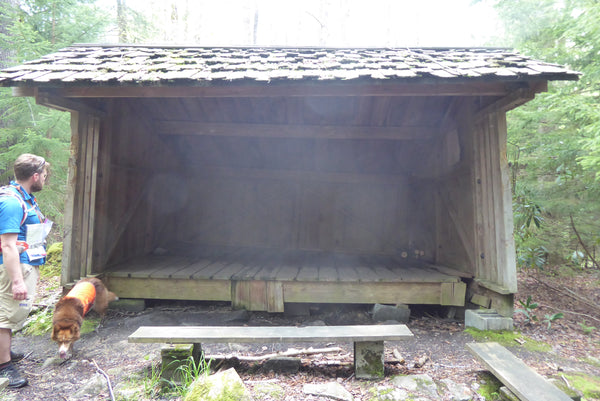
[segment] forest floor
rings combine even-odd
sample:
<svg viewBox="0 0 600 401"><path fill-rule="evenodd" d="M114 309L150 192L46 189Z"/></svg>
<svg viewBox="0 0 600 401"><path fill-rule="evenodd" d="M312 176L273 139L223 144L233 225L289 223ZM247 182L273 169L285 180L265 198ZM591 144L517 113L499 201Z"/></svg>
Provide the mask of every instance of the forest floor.
<svg viewBox="0 0 600 401"><path fill-rule="evenodd" d="M0 391L0 400L75 400L82 399L109 400L110 392L107 384L93 396L80 391L100 371L109 377L112 388L117 390L132 384L140 388L130 400L180 400L176 394L157 394L152 392L152 381L144 378L160 360L160 344L129 344L126 338L141 325L259 325L362 324L373 323L367 306L331 306L315 305L309 316L289 316L282 314L233 312L227 303L200 303L163 302L149 305L141 312L110 310L102 325L97 330L86 334L76 343L73 358L60 362L56 359L57 347L50 339L49 333L39 336L16 333L12 347L29 354L17 366L29 379L29 385L21 389ZM515 310L523 307L519 301L537 303L538 307L529 309L531 321L527 323L524 314L516 313L514 317L516 340L512 338L505 345L528 365L544 376L571 380L581 373L600 378L600 275L597 271L563 276L558 279L545 275L519 273L519 291L515 300ZM415 336L413 340L401 342L386 342L386 378L377 382L377 386L385 386L393 376L401 374L429 374L434 380L449 379L476 389L485 380L482 365L473 359L465 347L465 343L487 340L473 337L472 331L466 331L462 320L445 318L439 310L428 308L413 308L408 326ZM337 381L352 394L355 400L370 400L369 386L373 386L373 381L358 380L353 376L351 344L250 344L244 345L208 344L203 347L205 354L226 354L240 356L256 356L293 348L322 347L341 347L341 352L302 356L302 365L297 373L283 374L265 370L255 363L239 362L236 366L239 375L251 391L259 384L275 384L281 389L278 396L262 394L255 399L271 400L326 400L320 397L303 394L303 384ZM40 284L40 300L55 300L60 291L56 278L45 278ZM546 344L545 351L528 347L529 339ZM556 313L563 313L564 317L556 320L548 321ZM473 400L485 399L474 393ZM118 392L118 399L128 399Z"/></svg>

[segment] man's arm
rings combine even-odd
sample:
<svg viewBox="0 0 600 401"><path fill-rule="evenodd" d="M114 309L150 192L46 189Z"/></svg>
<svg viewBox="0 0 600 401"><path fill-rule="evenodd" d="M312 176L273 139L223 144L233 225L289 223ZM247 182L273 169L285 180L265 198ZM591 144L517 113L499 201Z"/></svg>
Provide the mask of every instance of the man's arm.
<svg viewBox="0 0 600 401"><path fill-rule="evenodd" d="M16 243L18 237L18 233L8 233L0 235L3 260L3 264L12 282L12 288L13 298L17 300L23 300L27 298L27 288L25 284L20 266L20 257Z"/></svg>

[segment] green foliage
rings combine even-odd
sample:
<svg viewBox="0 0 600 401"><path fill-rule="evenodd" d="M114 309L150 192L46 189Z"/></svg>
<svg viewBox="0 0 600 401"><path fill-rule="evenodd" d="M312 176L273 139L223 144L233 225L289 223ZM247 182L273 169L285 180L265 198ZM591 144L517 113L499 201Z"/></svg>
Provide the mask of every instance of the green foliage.
<svg viewBox="0 0 600 401"><path fill-rule="evenodd" d="M539 246L534 248L530 247L519 247L517 251L517 259L520 266L529 269L533 269L542 270L546 264L547 260L546 261L548 250L544 246Z"/></svg>
<svg viewBox="0 0 600 401"><path fill-rule="evenodd" d="M478 374L478 381L479 387L476 392L484 398L482 399L493 401L502 399L499 393L500 389L503 385L495 376L488 372L482 372Z"/></svg>
<svg viewBox="0 0 600 401"><path fill-rule="evenodd" d="M4 34L0 34L0 47L4 49L10 49L15 63L21 63L75 43L91 42L103 31L107 24L108 20L106 12L94 4L94 0L19 0L0 3L0 11L9 23Z"/></svg>
<svg viewBox="0 0 600 401"><path fill-rule="evenodd" d="M162 371L159 364L152 363L149 368L144 371L143 377L141 381L141 386L134 382L133 385L134 388L143 388L143 395L152 399L159 395L162 387L162 381L161 375ZM136 393L134 400L140 399Z"/></svg>
<svg viewBox="0 0 600 401"><path fill-rule="evenodd" d="M50 332L52 328L52 323L53 311L50 307L46 307L41 309L29 316L25 324L23 331L24 335L44 335Z"/></svg>
<svg viewBox="0 0 600 401"><path fill-rule="evenodd" d="M594 376L581 372L575 372L568 374L563 374L572 387L582 392L585 399L590 400L595 400L600 399L600 377Z"/></svg>
<svg viewBox="0 0 600 401"><path fill-rule="evenodd" d="M52 110L36 104L34 99L27 97L13 97L9 88L0 88L0 184L7 184L12 177L12 165L17 156L22 153L33 153L45 157L51 165L50 174L51 178L43 191L38 194L38 200L45 215L56 224L49 237L50 243L60 239L65 198L68 161L70 153L70 117L68 113ZM47 54L77 42L91 42L104 30L108 22L107 15L90 0L18 0L0 2L0 14L4 28L0 33L0 53L10 56L10 64L18 64Z"/></svg>
<svg viewBox="0 0 600 401"><path fill-rule="evenodd" d="M543 352L548 352L552 350L552 347L546 343L534 340L516 331L495 331L487 330L483 331L472 327L468 327L464 330L473 337L477 342L496 342L505 347L514 347L517 341L526 349L530 351Z"/></svg>
<svg viewBox="0 0 600 401"><path fill-rule="evenodd" d="M82 325L80 331L81 334L85 334L93 332L97 329L100 323L101 318L90 318L89 316L85 316L87 317L83 320Z"/></svg>
<svg viewBox="0 0 600 401"><path fill-rule="evenodd" d="M561 312L557 313L551 314L546 314L543 320L543 322L547 324L547 329L550 330L551 328L552 322L564 318L564 314Z"/></svg>
<svg viewBox="0 0 600 401"><path fill-rule="evenodd" d="M584 319L583 321L579 323L579 325L581 328L583 333L587 335L591 335L597 328L598 327L592 326L588 326L586 321Z"/></svg>
<svg viewBox="0 0 600 401"><path fill-rule="evenodd" d="M186 363L181 365L176 369L175 376L179 378L179 382L169 382L170 386L178 393L183 399L189 391L192 384L196 379L202 375L208 375L210 372L210 361L206 362L202 356L197 364L191 355Z"/></svg>
<svg viewBox="0 0 600 401"><path fill-rule="evenodd" d="M518 309L514 313L522 313L525 317L525 323L529 323L533 321L538 321L537 316L533 312L539 307L538 303L532 301L531 295L529 295L524 303L521 299L517 302L523 307Z"/></svg>
<svg viewBox="0 0 600 401"><path fill-rule="evenodd" d="M63 242L58 242L53 244L48 247L47 252L46 264L40 267L40 275L43 277L55 277L61 275L62 264L62 260Z"/></svg>
<svg viewBox="0 0 600 401"><path fill-rule="evenodd" d="M509 155L512 168L513 188L515 194L516 244L521 257L518 261L530 267L539 265L539 247L551 250L546 258L546 263L561 265L566 263L578 268L589 266L587 261L572 257L580 246L569 221L569 216L573 215L576 228L586 245L594 252L599 243L600 225L600 205L597 201L600 191L600 57L600 8L595 0L490 0L495 6L506 28L506 34L499 42L535 58L564 65L582 73L579 81L567 82L551 82L547 93L537 95L534 100L508 113L509 142L512 146ZM543 217L543 221L537 221L536 217Z"/></svg>
<svg viewBox="0 0 600 401"><path fill-rule="evenodd" d="M210 361L206 362L203 357L196 363L191 355L186 362L178 366L173 375L178 378L178 381L167 380L163 378L163 371L168 367L156 364L152 364L144 373L140 383L135 382L131 385L136 388L142 388L143 396L153 399L156 397L174 396L183 399L189 391L191 385L196 379L202 375L208 375L210 372ZM174 361L172 363L178 364L182 361Z"/></svg>

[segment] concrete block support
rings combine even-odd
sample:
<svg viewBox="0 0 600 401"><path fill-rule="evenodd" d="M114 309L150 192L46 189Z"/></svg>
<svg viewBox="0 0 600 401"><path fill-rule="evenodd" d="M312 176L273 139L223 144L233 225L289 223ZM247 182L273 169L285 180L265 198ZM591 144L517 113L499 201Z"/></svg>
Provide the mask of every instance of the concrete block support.
<svg viewBox="0 0 600 401"><path fill-rule="evenodd" d="M467 310L465 313L465 327L473 327L480 330L513 330L513 319L508 317L504 317L494 310L490 309L488 310Z"/></svg>
<svg viewBox="0 0 600 401"><path fill-rule="evenodd" d="M378 379L384 377L384 341L366 341L364 342L354 342L354 354L355 376L356 378L367 379Z"/></svg>
<svg viewBox="0 0 600 401"><path fill-rule="evenodd" d="M182 375L181 368L186 365L190 365L190 357L192 357L197 364L202 355L201 344L166 344L161 347L162 370L161 375L164 379L171 380L175 382L181 382Z"/></svg>

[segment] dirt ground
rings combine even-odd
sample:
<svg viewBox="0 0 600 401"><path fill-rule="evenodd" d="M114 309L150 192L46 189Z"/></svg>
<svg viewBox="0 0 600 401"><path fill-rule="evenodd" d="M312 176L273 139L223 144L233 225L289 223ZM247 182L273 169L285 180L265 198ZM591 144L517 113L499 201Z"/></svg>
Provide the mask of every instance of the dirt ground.
<svg viewBox="0 0 600 401"><path fill-rule="evenodd" d="M18 365L31 384L20 390L3 390L0 399L15 400L41 400L110 399L108 387L98 396L77 398L73 395L100 369L108 374L113 388L139 374L159 360L160 344L129 344L126 339L140 325L259 325L360 324L373 323L367 306L336 306L314 305L309 316L288 316L280 314L233 312L227 303L201 303L163 302L149 305L144 311L135 313L110 310L102 326L95 332L86 334L76 343L74 356L61 364L43 365L57 354L57 346L51 342L49 334L41 336L26 336L18 332L13 339L13 348L32 353ZM515 308L530 295L540 306L533 311L540 321L526 324L522 314L515 315L515 329L529 337L550 344L553 351L544 353L528 351L517 342L509 349L542 375L555 376L561 372L582 371L600 377L600 365L584 362L585 358L600 356L600 275L596 272L554 280L546 276L519 275L519 292L516 297ZM463 321L443 318L441 311L430 308L413 308L408 326L415 336L413 340L402 342L386 342L386 378L381 381L384 385L392 375L425 373L436 379L447 378L470 385L476 382L484 368L472 358L464 346L474 339L465 331ZM293 374L277 374L246 363L237 366L238 373L248 386L261 382L276 382L285 389L284 400L318 400L302 393L304 383L339 381L353 394L356 400L367 400L365 381L353 377L351 344L252 344L244 345L206 344L203 351L207 354L260 355L290 348L327 347L340 346L343 352L303 356L300 372ZM42 299L50 299L57 294L56 281L45 279L40 285ZM553 321L549 331L543 317L563 311L565 318ZM400 365L394 350L400 353L406 362ZM419 360L427 362L421 367L417 367Z"/></svg>

